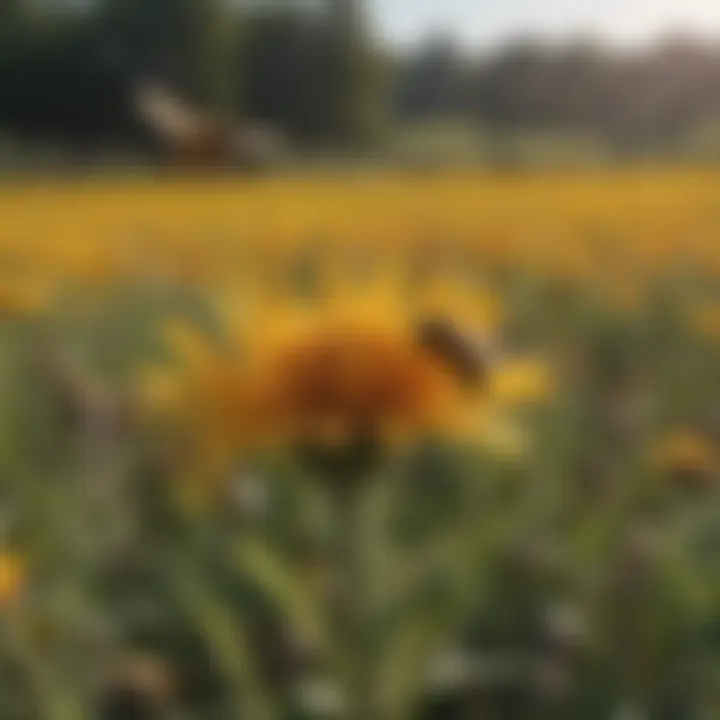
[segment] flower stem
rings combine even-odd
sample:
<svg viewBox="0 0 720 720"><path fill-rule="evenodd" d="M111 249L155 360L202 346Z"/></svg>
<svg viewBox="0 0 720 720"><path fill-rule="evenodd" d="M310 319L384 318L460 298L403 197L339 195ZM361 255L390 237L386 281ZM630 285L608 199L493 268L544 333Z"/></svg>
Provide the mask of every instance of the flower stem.
<svg viewBox="0 0 720 720"><path fill-rule="evenodd" d="M369 599L367 549L365 534L365 512L368 493L364 483L354 483L349 487L338 488L333 494L335 535L334 540L334 574L336 581L332 612L334 635L339 657L345 720L376 720L377 715L373 712L374 698L368 629Z"/></svg>

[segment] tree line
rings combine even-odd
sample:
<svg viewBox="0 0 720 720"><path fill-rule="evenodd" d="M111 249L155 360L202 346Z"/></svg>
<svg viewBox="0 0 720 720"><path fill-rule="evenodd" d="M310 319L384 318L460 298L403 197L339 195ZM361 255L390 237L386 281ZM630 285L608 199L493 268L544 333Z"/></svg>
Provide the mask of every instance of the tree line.
<svg viewBox="0 0 720 720"><path fill-rule="evenodd" d="M32 139L56 139L80 146L147 142L146 131L133 109L132 94L139 82L160 81L219 116L272 123L300 144L357 144L375 139L389 122L455 116L499 132L536 128L587 132L612 141L618 148L675 144L689 131L720 120L720 43L675 36L639 52L611 50L585 38L559 45L528 38L514 40L481 55L462 52L451 37L434 37L406 52L381 47L374 39L362 0L292 1L238 5L225 0L4 0L0 4L0 132Z"/></svg>
<svg viewBox="0 0 720 720"><path fill-rule="evenodd" d="M628 51L606 48L590 39L580 39L562 44L550 44L531 37L516 39L481 57L469 57L461 52L451 38L437 37L426 42L404 61L398 82L395 100L396 111L405 118L426 118L460 115L494 129L550 128L590 133L608 139L620 147L671 146L692 130L720 120L720 39L715 43L678 35L668 37L645 49Z"/></svg>
<svg viewBox="0 0 720 720"><path fill-rule="evenodd" d="M226 119L249 119L271 123L301 142L357 143L365 141L372 131L377 74L375 53L357 0L330 0L306 8L297 3L258 4L248 11L223 0L97 0L80 3L60 0L40 10L28 0L2 0L0 7L0 130L28 139L61 140L80 146L147 141L146 131L133 108L133 94L140 83L163 83L188 101Z"/></svg>

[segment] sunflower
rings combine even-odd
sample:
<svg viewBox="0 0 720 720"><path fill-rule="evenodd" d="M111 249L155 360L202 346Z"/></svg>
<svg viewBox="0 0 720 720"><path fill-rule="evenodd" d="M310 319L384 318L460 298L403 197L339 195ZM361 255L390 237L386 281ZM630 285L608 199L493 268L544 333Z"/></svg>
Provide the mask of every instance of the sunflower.
<svg viewBox="0 0 720 720"><path fill-rule="evenodd" d="M5 320L12 319L27 319L41 314L50 307L51 299L51 285L38 277L15 276L0 278L0 318Z"/></svg>
<svg viewBox="0 0 720 720"><path fill-rule="evenodd" d="M229 474L239 453L249 442L251 428L256 438L259 418L252 413L250 386L240 359L220 349L198 330L186 323L172 321L165 330L165 341L171 352L172 362L143 368L139 375L134 400L139 416L157 430L155 450L162 465L181 480L187 493L182 498L188 505L195 506L205 501L204 491L216 489L218 481Z"/></svg>
<svg viewBox="0 0 720 720"><path fill-rule="evenodd" d="M499 308L494 306L490 323L488 294L480 291L474 304L470 291L431 294L411 296L386 278L375 286L365 285L302 301L280 293L227 291L219 295L218 308L225 334L217 343L188 327L174 324L169 334L178 364L153 375L145 390L146 406L181 421L202 449L201 454L219 467L244 447L268 444L295 448L315 463L320 458L341 473L372 459L387 448L429 434L452 433L462 429L481 434L486 428L498 437L499 417L487 413L489 403L513 406L546 394L549 380L539 364L506 362L495 368L489 360L484 340L498 322ZM502 417L502 435L518 445L507 417Z"/></svg>
<svg viewBox="0 0 720 720"><path fill-rule="evenodd" d="M450 362L428 343L419 342L413 327L393 327L361 318L362 317L322 317L262 350L255 359L251 373L252 380L260 391L258 399L274 419L274 427L295 438L331 444L344 444L359 436L396 437L414 434L442 423L455 410L461 395L460 385Z"/></svg>

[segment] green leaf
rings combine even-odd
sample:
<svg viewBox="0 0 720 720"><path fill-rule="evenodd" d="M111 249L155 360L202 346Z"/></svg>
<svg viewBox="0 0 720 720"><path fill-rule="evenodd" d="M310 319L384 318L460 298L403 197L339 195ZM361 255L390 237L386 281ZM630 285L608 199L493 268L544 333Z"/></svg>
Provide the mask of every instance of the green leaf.
<svg viewBox="0 0 720 720"><path fill-rule="evenodd" d="M243 539L236 549L235 558L239 570L260 589L267 599L289 623L292 629L300 639L317 647L326 647L327 633L321 609L307 588L286 561L274 553L269 547L255 540Z"/></svg>
<svg viewBox="0 0 720 720"><path fill-rule="evenodd" d="M276 715L269 698L263 688L246 629L237 613L214 592L209 582L184 567L171 572L171 581L185 612L202 630L208 648L219 669L232 692L235 709L239 718L251 718L259 720L272 720Z"/></svg>

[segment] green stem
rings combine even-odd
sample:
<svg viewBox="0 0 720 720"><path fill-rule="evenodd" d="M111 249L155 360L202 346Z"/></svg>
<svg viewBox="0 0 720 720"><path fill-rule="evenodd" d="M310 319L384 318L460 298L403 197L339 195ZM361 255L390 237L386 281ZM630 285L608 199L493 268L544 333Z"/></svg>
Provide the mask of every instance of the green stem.
<svg viewBox="0 0 720 720"><path fill-rule="evenodd" d="M337 584L332 607L333 627L340 665L345 720L377 720L373 707L375 702L368 634L369 592L369 573L365 532L365 512L368 493L365 483L361 482L334 491L333 506L335 530L333 568Z"/></svg>

